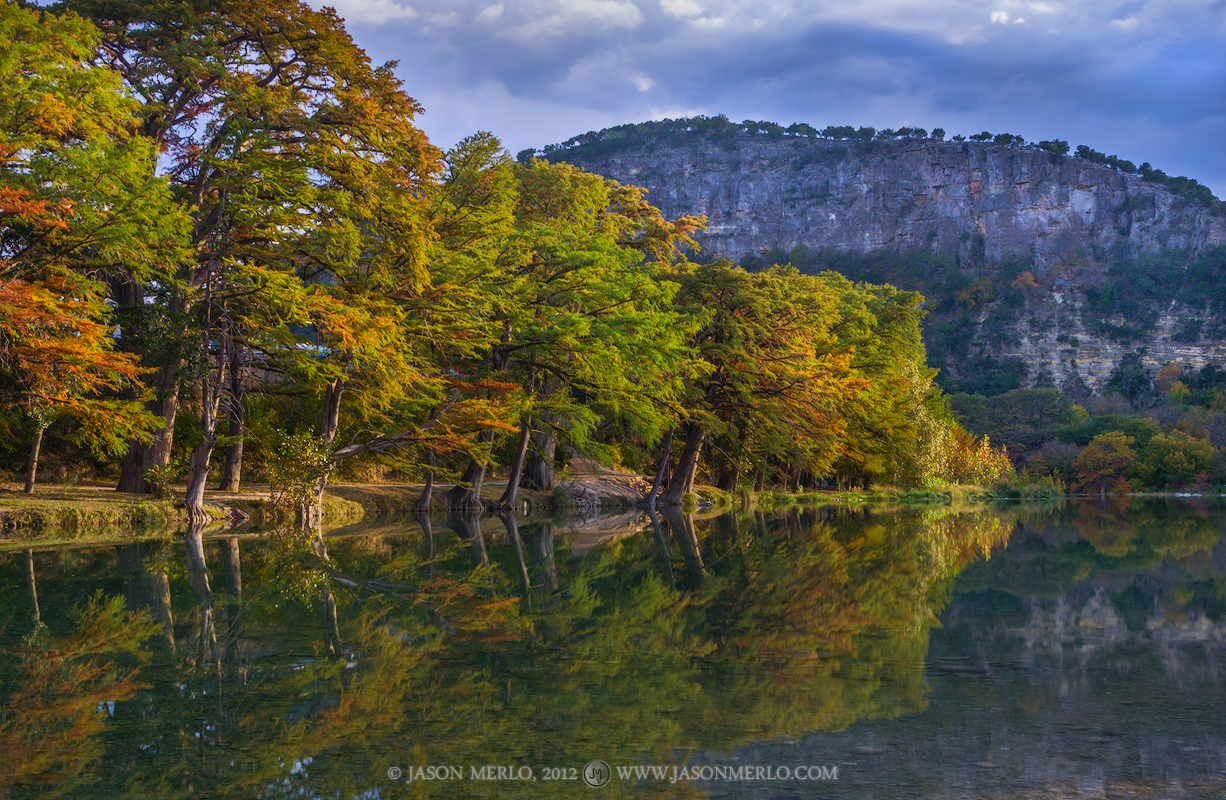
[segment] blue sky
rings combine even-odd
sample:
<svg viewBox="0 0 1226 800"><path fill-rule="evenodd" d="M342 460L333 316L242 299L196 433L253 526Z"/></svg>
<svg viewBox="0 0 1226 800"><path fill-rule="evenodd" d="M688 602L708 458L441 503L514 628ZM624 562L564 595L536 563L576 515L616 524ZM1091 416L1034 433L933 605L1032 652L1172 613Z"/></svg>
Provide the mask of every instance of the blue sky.
<svg viewBox="0 0 1226 800"><path fill-rule="evenodd" d="M821 0L502 0L337 0L331 3L375 62L395 60L406 89L426 110L417 122L436 144L447 147L479 129L493 132L511 152L558 142L590 130L643 120L706 114L793 124L944 128L948 133L1009 132L1030 140L1061 139L1198 180L1226 199L1226 0Z"/></svg>

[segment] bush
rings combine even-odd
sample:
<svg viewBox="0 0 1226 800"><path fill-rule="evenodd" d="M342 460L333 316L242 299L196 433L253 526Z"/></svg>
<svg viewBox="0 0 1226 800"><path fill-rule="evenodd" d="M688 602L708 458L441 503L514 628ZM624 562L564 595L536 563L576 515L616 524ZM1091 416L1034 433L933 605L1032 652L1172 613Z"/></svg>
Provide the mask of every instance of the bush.
<svg viewBox="0 0 1226 800"><path fill-rule="evenodd" d="M1155 488L1182 487L1193 482L1199 474L1208 473L1217 460L1217 450L1208 442L1196 439L1181 431L1175 430L1168 433L1161 433L1152 437L1144 449L1140 459L1133 467L1132 473L1141 484Z"/></svg>
<svg viewBox="0 0 1226 800"><path fill-rule="evenodd" d="M184 460L176 458L171 460L164 466L156 465L148 468L143 475L149 486L150 492L157 500L173 500L174 492L173 485L181 479L185 466Z"/></svg>
<svg viewBox="0 0 1226 800"><path fill-rule="evenodd" d="M1131 486L1124 474L1133 467L1137 454L1132 446L1135 442L1134 438L1117 431L1111 431L1096 436L1078 456L1073 465L1078 477L1077 487L1084 491L1121 493L1131 491Z"/></svg>

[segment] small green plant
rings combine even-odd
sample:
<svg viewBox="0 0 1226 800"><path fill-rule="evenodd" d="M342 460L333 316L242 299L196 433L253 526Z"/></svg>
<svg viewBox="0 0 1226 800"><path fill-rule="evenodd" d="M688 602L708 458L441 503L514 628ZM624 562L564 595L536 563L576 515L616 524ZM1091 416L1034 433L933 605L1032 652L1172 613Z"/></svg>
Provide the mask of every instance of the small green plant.
<svg viewBox="0 0 1226 800"><path fill-rule="evenodd" d="M271 494L274 505L288 509L305 508L313 499L314 488L319 480L331 474L335 467L331 460L331 449L321 436L312 432L280 435L267 459L267 467Z"/></svg>
<svg viewBox="0 0 1226 800"><path fill-rule="evenodd" d="M156 465L148 468L144 474L144 479L149 485L150 493L159 500L171 500L174 494L173 485L181 476L185 465L181 459L172 459L165 465Z"/></svg>

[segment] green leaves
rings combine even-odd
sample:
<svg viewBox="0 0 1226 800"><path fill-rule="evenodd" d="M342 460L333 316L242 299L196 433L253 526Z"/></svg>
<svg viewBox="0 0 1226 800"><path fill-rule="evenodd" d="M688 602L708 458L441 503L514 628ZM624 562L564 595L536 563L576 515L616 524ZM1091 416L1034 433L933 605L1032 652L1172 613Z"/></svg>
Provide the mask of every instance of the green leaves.
<svg viewBox="0 0 1226 800"><path fill-rule="evenodd" d="M700 322L691 344L702 363L694 379L687 383L687 414L711 433L724 453L737 455L731 469L742 472L764 468L774 458L790 468L804 468L821 475L839 453L844 424L839 408L864 385L850 373L851 347L833 334L839 320L836 294L819 282L786 268L751 274L726 262L715 262L679 276L678 305Z"/></svg>
<svg viewBox="0 0 1226 800"><path fill-rule="evenodd" d="M123 93L113 72L90 64L100 37L90 24L76 17L36 12L9 2L0 7L0 34L10 44L0 62L0 219L0 390L10 404L50 408L79 421L76 438L98 455L120 453L128 438L145 436L153 421L134 400L116 400L113 394L124 390L139 396L141 371L135 358L115 351L109 308L100 276L113 273L118 266L146 278L163 275L186 251L186 217L171 201L165 181L152 176L155 153L152 143L136 134L135 104Z"/></svg>

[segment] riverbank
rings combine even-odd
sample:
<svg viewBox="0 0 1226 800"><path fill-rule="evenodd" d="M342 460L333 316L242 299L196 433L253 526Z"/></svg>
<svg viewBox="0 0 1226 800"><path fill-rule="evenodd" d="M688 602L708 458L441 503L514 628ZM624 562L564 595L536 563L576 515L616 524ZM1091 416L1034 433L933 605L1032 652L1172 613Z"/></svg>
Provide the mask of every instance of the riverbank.
<svg viewBox="0 0 1226 800"><path fill-rule="evenodd" d="M177 498L183 489L177 486L176 499L166 500L115 492L111 485L85 484L58 487L40 484L33 495L25 495L16 484L0 485L0 548L28 543L124 541L171 535L186 523L186 513ZM704 514L747 509L767 510L790 505L888 503L971 503L1025 497L1055 498L1063 495L1063 487L1027 484L995 487L961 486L927 490L875 487L868 490L725 492L710 486L698 486L686 506ZM651 486L644 476L608 468L590 461L577 461L568 475L557 480L552 491L520 489L516 505L516 515L526 516L571 511L609 512L634 508ZM411 515L423 488L418 484L362 484L332 484L325 490L323 511L326 527L333 528L375 519ZM206 507L219 525L248 523L247 527L257 531L285 521L285 514L273 504L268 485L250 484L238 492L207 491ZM491 480L482 485L482 498L489 506L499 500L505 488L505 481ZM431 511L445 512L444 493L451 487L445 484L436 487Z"/></svg>

